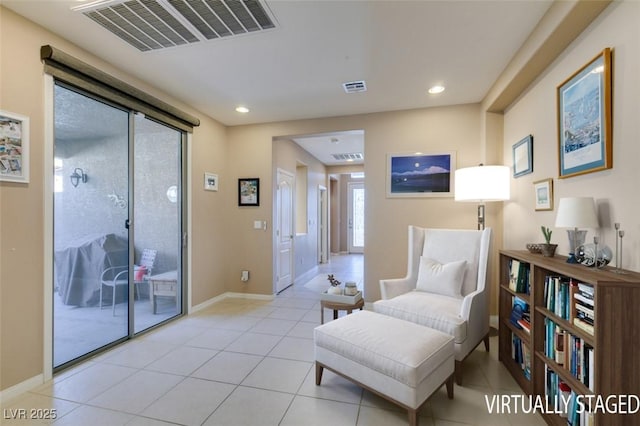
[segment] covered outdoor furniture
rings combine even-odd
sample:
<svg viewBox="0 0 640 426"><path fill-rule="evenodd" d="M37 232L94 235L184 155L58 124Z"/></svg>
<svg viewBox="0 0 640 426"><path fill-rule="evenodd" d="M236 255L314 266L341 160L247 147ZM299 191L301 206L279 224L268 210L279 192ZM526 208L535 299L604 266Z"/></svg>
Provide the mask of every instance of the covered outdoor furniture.
<svg viewBox="0 0 640 426"><path fill-rule="evenodd" d="M54 276L58 294L65 305L73 305L83 307L96 305L103 271L113 266L126 265L128 257L128 242L127 238L113 233L88 235L82 238L71 241L56 247L54 261Z"/></svg>
<svg viewBox="0 0 640 426"><path fill-rule="evenodd" d="M419 412L425 401L445 383L449 399L453 398L454 353L452 337L444 333L409 322L368 311L357 312L314 328L314 341L316 368L316 385L320 385L323 371L326 368L385 398L407 410L410 426L417 426Z"/></svg>
<svg viewBox="0 0 640 426"><path fill-rule="evenodd" d="M484 340L486 350L489 351L489 329L488 290L486 283L487 267L491 233L490 227L481 231L469 230L431 229L409 226L408 247L408 270L405 278L380 280L381 293L382 299L373 303L373 310L378 313L413 322L446 333L454 338L456 366L456 383L461 384L462 373L461 362Z"/></svg>

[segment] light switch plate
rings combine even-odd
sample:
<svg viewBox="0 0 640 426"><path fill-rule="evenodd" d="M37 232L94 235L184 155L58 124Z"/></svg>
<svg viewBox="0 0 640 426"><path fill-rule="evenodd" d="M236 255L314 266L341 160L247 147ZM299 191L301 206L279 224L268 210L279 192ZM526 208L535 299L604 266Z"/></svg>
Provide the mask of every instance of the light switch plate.
<svg viewBox="0 0 640 426"><path fill-rule="evenodd" d="M254 229L262 229L263 226L263 222L258 220L259 221L254 221Z"/></svg>

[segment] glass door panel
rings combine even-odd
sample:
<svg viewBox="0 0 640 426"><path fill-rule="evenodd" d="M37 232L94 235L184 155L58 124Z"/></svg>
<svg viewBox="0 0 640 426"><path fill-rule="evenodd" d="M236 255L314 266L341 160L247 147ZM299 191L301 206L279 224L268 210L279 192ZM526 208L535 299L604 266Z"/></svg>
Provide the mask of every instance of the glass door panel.
<svg viewBox="0 0 640 426"><path fill-rule="evenodd" d="M351 183L348 185L349 191L349 243L349 253L362 253L364 248L364 210L365 202L364 183Z"/></svg>
<svg viewBox="0 0 640 426"><path fill-rule="evenodd" d="M182 260L181 194L182 132L146 118L138 113L135 117L134 148L134 242L135 247L134 262L134 332L139 332L182 313L182 294L181 275Z"/></svg>
<svg viewBox="0 0 640 426"><path fill-rule="evenodd" d="M128 336L128 256L129 239L126 224L128 217L128 166L129 113L56 83L54 94L55 139L54 152L54 264L53 313L54 369L75 359Z"/></svg>

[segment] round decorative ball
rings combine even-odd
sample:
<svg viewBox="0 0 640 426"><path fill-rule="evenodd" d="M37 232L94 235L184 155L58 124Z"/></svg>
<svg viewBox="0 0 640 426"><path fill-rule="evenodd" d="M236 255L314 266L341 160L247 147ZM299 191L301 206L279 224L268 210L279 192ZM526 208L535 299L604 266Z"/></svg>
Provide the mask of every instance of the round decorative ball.
<svg viewBox="0 0 640 426"><path fill-rule="evenodd" d="M576 250L575 256L577 261L582 264L587 266L600 268L605 266L611 262L613 255L611 249L605 245L598 245L597 256L596 255L596 248L595 244L589 243L579 246ZM596 257L597 259L597 265L596 262Z"/></svg>

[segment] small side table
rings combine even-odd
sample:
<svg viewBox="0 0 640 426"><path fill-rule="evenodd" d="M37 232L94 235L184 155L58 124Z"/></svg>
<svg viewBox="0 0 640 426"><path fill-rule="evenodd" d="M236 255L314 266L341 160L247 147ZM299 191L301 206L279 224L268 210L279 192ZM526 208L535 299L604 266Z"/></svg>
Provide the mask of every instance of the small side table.
<svg viewBox="0 0 640 426"><path fill-rule="evenodd" d="M180 313L180 298L178 294L177 281L177 272L176 270L148 277L151 292L150 296L153 314L157 314L157 304L156 297L160 296L175 297L176 301L176 312Z"/></svg>
<svg viewBox="0 0 640 426"><path fill-rule="evenodd" d="M333 310L333 318L334 320L338 318L338 310L346 310L347 314L351 314L353 310L358 309L363 310L364 303L364 299L361 299L353 304L343 303L334 302L325 300L321 300L321 324L324 324L324 308Z"/></svg>

